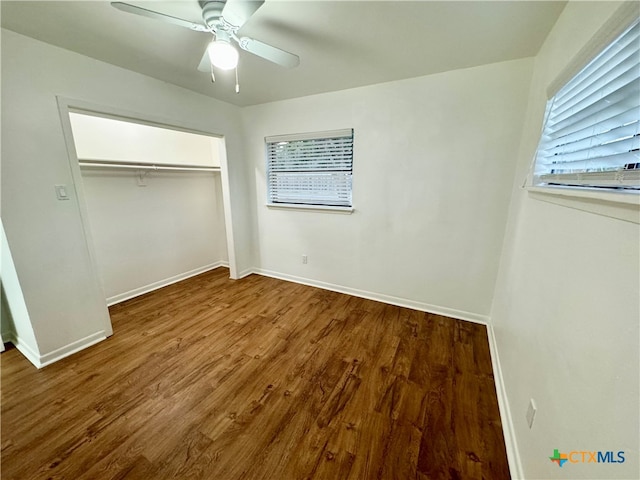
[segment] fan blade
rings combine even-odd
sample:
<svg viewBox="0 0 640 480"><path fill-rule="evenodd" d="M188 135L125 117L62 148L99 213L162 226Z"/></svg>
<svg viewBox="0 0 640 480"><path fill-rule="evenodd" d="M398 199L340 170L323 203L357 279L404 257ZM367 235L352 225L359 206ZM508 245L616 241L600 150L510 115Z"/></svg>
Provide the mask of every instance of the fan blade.
<svg viewBox="0 0 640 480"><path fill-rule="evenodd" d="M222 16L225 22L232 26L234 32L244 25L249 18L261 7L265 0L254 1L238 0L227 0L227 1L222 11Z"/></svg>
<svg viewBox="0 0 640 480"><path fill-rule="evenodd" d="M242 49L284 67L291 68L298 66L300 62L300 60L298 56L262 42L248 37L241 37L239 40L239 44Z"/></svg>
<svg viewBox="0 0 640 480"><path fill-rule="evenodd" d="M153 11L122 2L111 2L112 6L121 11L159 20L176 25L191 29L192 30L202 32L209 32L209 30L206 26L178 18Z"/></svg>

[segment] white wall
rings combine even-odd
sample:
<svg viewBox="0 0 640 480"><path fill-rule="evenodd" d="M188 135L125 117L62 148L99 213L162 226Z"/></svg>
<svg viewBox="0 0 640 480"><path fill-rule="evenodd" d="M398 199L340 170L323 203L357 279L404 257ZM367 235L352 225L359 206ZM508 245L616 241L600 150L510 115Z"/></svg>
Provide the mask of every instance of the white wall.
<svg viewBox="0 0 640 480"><path fill-rule="evenodd" d="M313 283L325 282L328 286L408 305L483 321L489 313L503 236L533 60L525 59L406 80L245 108L243 114L248 160L252 171L254 191L253 208L256 219L256 265L261 271ZM354 177L353 198L355 211L352 215L272 209L266 208L264 136L329 130L354 127ZM308 264L302 265L301 254L308 254Z"/></svg>
<svg viewBox="0 0 640 480"><path fill-rule="evenodd" d="M220 172L208 172L163 170L157 171L82 167L82 174L84 195L97 264L108 304L121 301L228 262ZM220 139L186 132L72 112L70 118L76 154L81 160L182 165L220 166L218 158Z"/></svg>
<svg viewBox="0 0 640 480"><path fill-rule="evenodd" d="M220 167L219 150L219 138L205 136L192 133L136 123L121 120L71 112L69 115L73 131L77 158L84 160L111 161L141 163L190 165Z"/></svg>
<svg viewBox="0 0 640 480"><path fill-rule="evenodd" d="M84 190L97 262L108 303L115 303L189 275L227 262L226 234L219 173L185 172L151 172L144 177L146 186L138 186L135 171L124 171L85 169L83 173Z"/></svg>
<svg viewBox="0 0 640 480"><path fill-rule="evenodd" d="M5 351L5 343L10 341L10 337L14 337L13 331L14 329L12 325L13 321L11 317L11 313L8 305L8 301L4 289L1 289L0 310L0 340L2 344L0 347L0 352Z"/></svg>
<svg viewBox="0 0 640 480"><path fill-rule="evenodd" d="M529 106L522 140L505 244L492 312L492 318L508 399L525 479L580 478L601 479L640 478L638 463L639 405L640 233L637 224L541 201L520 188L538 142L546 98L545 89L616 9L617 3L599 2L571 2L565 9L536 59ZM567 464L561 469L549 460L555 448L565 453L575 450L626 451L626 461L622 464ZM526 425L525 414L530 397L536 400L538 411L532 430Z"/></svg>
<svg viewBox="0 0 640 480"><path fill-rule="evenodd" d="M131 113L140 118L150 117L167 124L225 136L227 153L233 223L227 226L237 240L235 251L239 269L247 269L251 261L249 245L251 228L246 215L245 175L241 166L242 148L238 108L180 88L28 38L10 31L2 30L2 217L40 352L46 359L58 356L99 336L109 325L103 293L90 259L81 221L79 204L72 187L70 201L57 201L53 185L73 183L55 95L88 102Z"/></svg>
<svg viewBox="0 0 640 480"><path fill-rule="evenodd" d="M544 89L617 7L608 2L577 2L568 5L537 58L530 93L531 59L508 62L413 79L246 108L241 119L236 107L3 30L2 38L2 215L34 332L35 348L46 356L104 330L104 298L88 254L76 198L62 202L55 200L53 184L73 184L54 96L59 95L161 118L171 123L226 135L234 221L232 225L239 271L259 270L312 282L347 288L471 318L483 319L491 312L508 399L526 478L638 478L638 450L640 239L638 225L538 201L519 188L537 143L545 100ZM352 215L266 209L265 205L264 136L351 127L355 128L354 211ZM561 470L547 459L554 450L624 450L628 452L625 464L598 467L570 465ZM526 428L524 414L529 398L535 398L539 410L533 430ZM502 245L508 203L513 193L503 250ZM247 145L243 163L242 126ZM310 262L303 266L300 255L307 254ZM501 264L494 296L498 260Z"/></svg>
<svg viewBox="0 0 640 480"><path fill-rule="evenodd" d="M24 355L32 361L37 361L40 355L21 287L17 274L11 251L8 244L2 220L0 220L0 281L2 285L2 302L0 314L2 318L0 324L3 341L12 341Z"/></svg>

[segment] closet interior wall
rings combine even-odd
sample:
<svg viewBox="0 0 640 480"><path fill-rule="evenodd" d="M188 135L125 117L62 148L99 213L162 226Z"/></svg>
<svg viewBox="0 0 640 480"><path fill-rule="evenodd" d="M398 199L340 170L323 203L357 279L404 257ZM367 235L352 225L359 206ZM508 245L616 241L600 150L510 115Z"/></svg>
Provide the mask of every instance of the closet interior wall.
<svg viewBox="0 0 640 480"><path fill-rule="evenodd" d="M222 190L218 154L221 139L90 115L70 113L77 158L81 166L84 195L92 244L107 303L113 304L213 268L228 264Z"/></svg>

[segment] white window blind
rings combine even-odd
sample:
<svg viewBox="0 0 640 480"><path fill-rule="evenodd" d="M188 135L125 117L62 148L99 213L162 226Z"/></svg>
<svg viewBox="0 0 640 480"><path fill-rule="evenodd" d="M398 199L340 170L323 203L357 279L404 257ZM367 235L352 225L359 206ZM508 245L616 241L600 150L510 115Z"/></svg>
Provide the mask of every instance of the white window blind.
<svg viewBox="0 0 640 480"><path fill-rule="evenodd" d="M638 20L589 63L549 100L547 107L546 120L536 157L535 183L595 187L640 189L640 24Z"/></svg>
<svg viewBox="0 0 640 480"><path fill-rule="evenodd" d="M266 137L268 197L269 204L288 204L351 207L352 201L353 129L337 131Z"/></svg>

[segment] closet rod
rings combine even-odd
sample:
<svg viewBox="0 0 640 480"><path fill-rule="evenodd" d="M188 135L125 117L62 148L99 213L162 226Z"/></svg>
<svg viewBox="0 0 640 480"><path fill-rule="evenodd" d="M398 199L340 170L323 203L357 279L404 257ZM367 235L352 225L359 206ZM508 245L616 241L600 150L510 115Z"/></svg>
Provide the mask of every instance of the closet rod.
<svg viewBox="0 0 640 480"><path fill-rule="evenodd" d="M190 166L164 165L142 164L130 164L95 161L79 161L79 165L82 167L109 168L120 168L142 170L157 170L155 171L163 170L186 171L196 171L219 172L221 167L206 167Z"/></svg>

